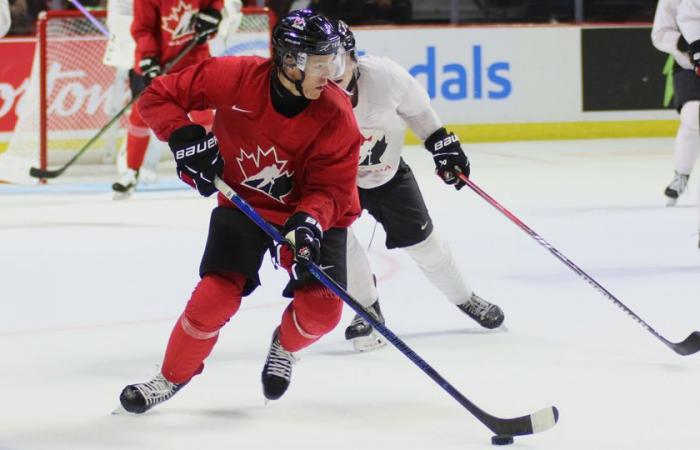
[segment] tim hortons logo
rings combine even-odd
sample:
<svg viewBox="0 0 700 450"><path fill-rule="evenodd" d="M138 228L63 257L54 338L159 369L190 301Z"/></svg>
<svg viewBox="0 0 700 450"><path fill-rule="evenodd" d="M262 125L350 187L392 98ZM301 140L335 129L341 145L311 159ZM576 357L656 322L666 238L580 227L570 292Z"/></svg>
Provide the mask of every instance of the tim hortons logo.
<svg viewBox="0 0 700 450"><path fill-rule="evenodd" d="M68 117L83 114L90 116L103 114L107 114L113 109L120 107L123 102L123 97L117 94L118 89L110 89L110 85L114 80L114 75L107 70L100 71L70 70L65 70L60 62L51 62L47 71L47 84L48 112L49 116ZM33 102L38 100L31 95L27 95L29 83L28 78L16 89L5 83L0 83L0 96L4 101L0 106L0 118L8 114L16 102L16 112L18 117L31 113L36 106ZM106 83L100 83L98 79Z"/></svg>
<svg viewBox="0 0 700 450"><path fill-rule="evenodd" d="M170 33L171 37L169 45L174 46L180 45L184 42L189 41L194 33L194 16L199 11L183 0L181 0L177 5L172 8L170 14L162 18L162 29Z"/></svg>
<svg viewBox="0 0 700 450"><path fill-rule="evenodd" d="M288 170L287 165L288 161L279 159L275 148L273 147L265 151L258 147L256 152L250 154L241 149L241 156L236 158L244 178L241 184L264 194L272 198L281 203L285 203L284 199L291 191L293 187L293 181L292 176L294 172Z"/></svg>

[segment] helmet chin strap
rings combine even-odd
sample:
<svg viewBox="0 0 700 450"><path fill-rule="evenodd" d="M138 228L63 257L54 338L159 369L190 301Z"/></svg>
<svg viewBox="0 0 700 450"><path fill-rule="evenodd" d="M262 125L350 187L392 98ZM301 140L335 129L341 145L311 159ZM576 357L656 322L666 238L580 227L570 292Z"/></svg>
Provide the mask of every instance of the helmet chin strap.
<svg viewBox="0 0 700 450"><path fill-rule="evenodd" d="M289 82L293 83L298 93L304 98L308 100L309 100L304 94L302 84L305 78L305 72L301 70L300 69L301 75L301 79L299 80L294 80L287 75L285 69L284 71L284 67L280 67L280 69L282 76L288 80Z"/></svg>

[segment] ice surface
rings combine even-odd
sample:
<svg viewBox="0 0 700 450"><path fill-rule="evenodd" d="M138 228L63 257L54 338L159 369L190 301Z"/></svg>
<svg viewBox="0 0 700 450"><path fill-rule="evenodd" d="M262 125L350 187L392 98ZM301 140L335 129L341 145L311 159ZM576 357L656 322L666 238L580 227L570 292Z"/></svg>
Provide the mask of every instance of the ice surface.
<svg viewBox="0 0 700 450"><path fill-rule="evenodd" d="M195 284L212 202L182 188L171 174L126 202L111 201L110 179L86 181L67 177L42 187L0 187L0 450L165 449L402 449L489 449L491 433L393 347L366 354L354 354L342 334L353 313L347 308L339 328L300 355L289 392L280 400L264 406L259 377L271 335L286 303L279 295L285 276L266 262L262 270L263 283L225 328L204 372L169 402L142 416L111 416L123 385L149 379L157 370L171 328ZM419 147L406 149L406 156L418 178L438 231L448 239L465 275L481 296L504 307L507 330L483 331L433 290L404 252L384 250L381 226L370 251L388 326L468 398L492 414L510 418L556 404L561 413L559 425L540 435L518 438L510 448L555 450L590 449L700 449L700 355L678 357L468 188L458 193L442 185L432 172L432 159ZM700 327L700 251L697 246L696 180L676 208L666 208L662 191L673 175L670 139L512 143L469 145L474 181L668 338L678 342ZM364 216L355 227L361 241L368 243L374 223Z"/></svg>

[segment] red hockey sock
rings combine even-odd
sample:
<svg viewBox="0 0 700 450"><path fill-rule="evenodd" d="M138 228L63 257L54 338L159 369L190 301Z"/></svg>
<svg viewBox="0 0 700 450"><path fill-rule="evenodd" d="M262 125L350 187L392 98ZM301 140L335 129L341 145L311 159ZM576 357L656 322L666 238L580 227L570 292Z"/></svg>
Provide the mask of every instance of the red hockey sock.
<svg viewBox="0 0 700 450"><path fill-rule="evenodd" d="M128 122L127 144L126 148L127 158L127 167L134 170L139 170L144 160L145 154L147 150L150 137L150 130L138 111L137 105L133 105Z"/></svg>
<svg viewBox="0 0 700 450"><path fill-rule="evenodd" d="M219 331L238 310L241 302L241 295L247 279L242 275L231 273L226 275L218 274L206 274L195 288L184 312L178 320L171 334L164 359L162 371L164 377L174 383L183 383L188 381L203 370L203 362L211 352L218 338Z"/></svg>
<svg viewBox="0 0 700 450"><path fill-rule="evenodd" d="M315 283L314 285L296 291L293 299L283 314L279 335L281 344L284 349L291 352L296 352L312 344L322 336L333 330L340 320L342 309L342 301L328 289Z"/></svg>

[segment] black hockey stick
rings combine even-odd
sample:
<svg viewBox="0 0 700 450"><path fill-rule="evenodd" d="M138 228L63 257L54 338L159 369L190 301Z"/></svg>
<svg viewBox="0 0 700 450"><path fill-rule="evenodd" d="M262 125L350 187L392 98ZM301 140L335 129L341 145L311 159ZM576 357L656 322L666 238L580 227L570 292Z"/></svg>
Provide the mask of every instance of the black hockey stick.
<svg viewBox="0 0 700 450"><path fill-rule="evenodd" d="M389 329L365 311L363 307L321 269L315 264L311 263L309 267L310 272L325 286L341 298L345 303L370 324L402 353L422 370L451 396L488 428L497 435L498 439L511 440L512 436L528 435L544 431L554 426L558 420L558 411L556 407L548 407L528 415L507 419L498 418L482 410L463 395ZM277 229L266 221L224 181L217 177L215 183L217 189L269 236L277 243L283 243L287 242Z"/></svg>
<svg viewBox="0 0 700 450"><path fill-rule="evenodd" d="M548 250L556 257L565 264L573 271L580 276L631 317L649 332L678 354L683 356L693 354L700 351L700 331L693 331L687 338L680 342L676 343L670 341L659 333L599 283L576 265L543 238L485 192L478 186L464 175L460 173L459 178L466 183L472 190L497 209L528 234L541 245Z"/></svg>
<svg viewBox="0 0 700 450"><path fill-rule="evenodd" d="M83 146L76 154L61 167L53 170L31 167L29 173L31 177L43 179L50 179L55 178L61 175L97 141L112 125L118 121L121 117L140 96L134 97L120 110L87 142ZM175 58L167 63L165 67L164 74L168 73L170 69L189 53L197 44L199 38L199 34L185 47L181 51Z"/></svg>

